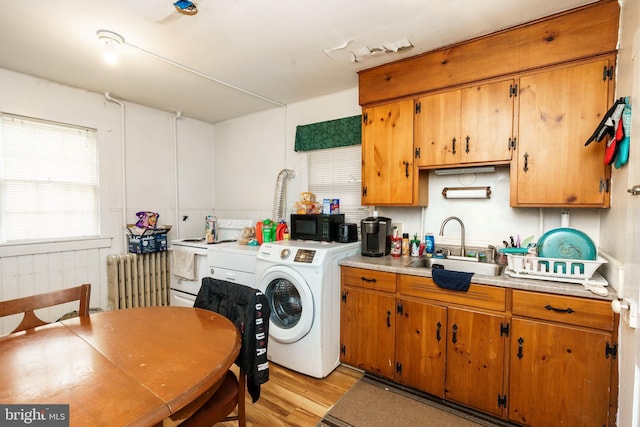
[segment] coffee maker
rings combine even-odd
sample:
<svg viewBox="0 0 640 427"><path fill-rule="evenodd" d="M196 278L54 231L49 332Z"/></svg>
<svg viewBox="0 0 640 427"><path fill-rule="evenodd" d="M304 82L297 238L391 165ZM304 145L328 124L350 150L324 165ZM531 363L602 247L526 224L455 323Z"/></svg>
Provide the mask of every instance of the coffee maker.
<svg viewBox="0 0 640 427"><path fill-rule="evenodd" d="M364 256L377 257L381 257L389 254L391 246L392 227L391 218L379 217L374 211L374 216L365 218L361 220L361 226L362 248L361 254Z"/></svg>

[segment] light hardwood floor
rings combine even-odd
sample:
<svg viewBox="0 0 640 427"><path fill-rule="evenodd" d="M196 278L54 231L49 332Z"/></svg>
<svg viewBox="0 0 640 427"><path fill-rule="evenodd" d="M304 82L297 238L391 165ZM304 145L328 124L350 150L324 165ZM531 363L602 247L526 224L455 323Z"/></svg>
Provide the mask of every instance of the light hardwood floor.
<svg viewBox="0 0 640 427"><path fill-rule="evenodd" d="M270 362L270 377L268 382L262 385L260 398L256 403L252 403L250 395L246 393L246 412L247 426L316 426L332 405L354 384L363 376L361 372L345 366L340 366L324 379L318 379L292 371ZM238 426L237 421L218 423L216 426Z"/></svg>

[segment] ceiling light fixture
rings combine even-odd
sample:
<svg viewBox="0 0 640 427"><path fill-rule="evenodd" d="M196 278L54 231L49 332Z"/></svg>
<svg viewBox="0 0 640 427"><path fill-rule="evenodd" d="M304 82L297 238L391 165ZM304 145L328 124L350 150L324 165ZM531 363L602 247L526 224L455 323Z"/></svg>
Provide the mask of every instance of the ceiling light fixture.
<svg viewBox="0 0 640 427"><path fill-rule="evenodd" d="M112 31L103 29L96 32L99 40L103 40L107 45L108 49L110 44L114 47L120 45L125 45L136 49L140 51L164 62L216 83L257 98L280 107L286 108L286 105L277 101L249 91L220 80L187 66L155 53L125 41L124 37ZM105 52L105 60L107 60L107 56Z"/></svg>
<svg viewBox="0 0 640 427"><path fill-rule="evenodd" d="M121 45L124 44L124 38L118 34L114 32L107 30L98 30L96 33L99 40L105 44L104 58L105 62L112 65L118 62L118 58L116 53L116 49Z"/></svg>

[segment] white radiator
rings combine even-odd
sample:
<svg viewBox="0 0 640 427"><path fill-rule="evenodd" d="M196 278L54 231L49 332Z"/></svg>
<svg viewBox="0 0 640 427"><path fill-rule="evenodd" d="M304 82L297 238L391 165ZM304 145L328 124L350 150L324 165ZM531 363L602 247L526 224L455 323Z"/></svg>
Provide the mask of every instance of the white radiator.
<svg viewBox="0 0 640 427"><path fill-rule="evenodd" d="M164 306L169 305L169 292L170 272L168 251L146 254L128 254L107 256L108 291L110 310L135 307L158 306Z"/></svg>

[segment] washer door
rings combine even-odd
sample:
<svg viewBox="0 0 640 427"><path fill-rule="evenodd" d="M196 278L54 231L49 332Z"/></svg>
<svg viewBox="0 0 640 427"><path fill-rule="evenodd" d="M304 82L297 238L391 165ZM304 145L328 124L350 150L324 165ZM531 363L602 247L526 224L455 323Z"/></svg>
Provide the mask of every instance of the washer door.
<svg viewBox="0 0 640 427"><path fill-rule="evenodd" d="M310 330L313 324L314 312L313 296L310 287L301 275L295 270L285 266L276 266L267 269L258 281L259 288L265 295L269 301L271 312L269 330L270 337L282 343L291 343L302 339Z"/></svg>

